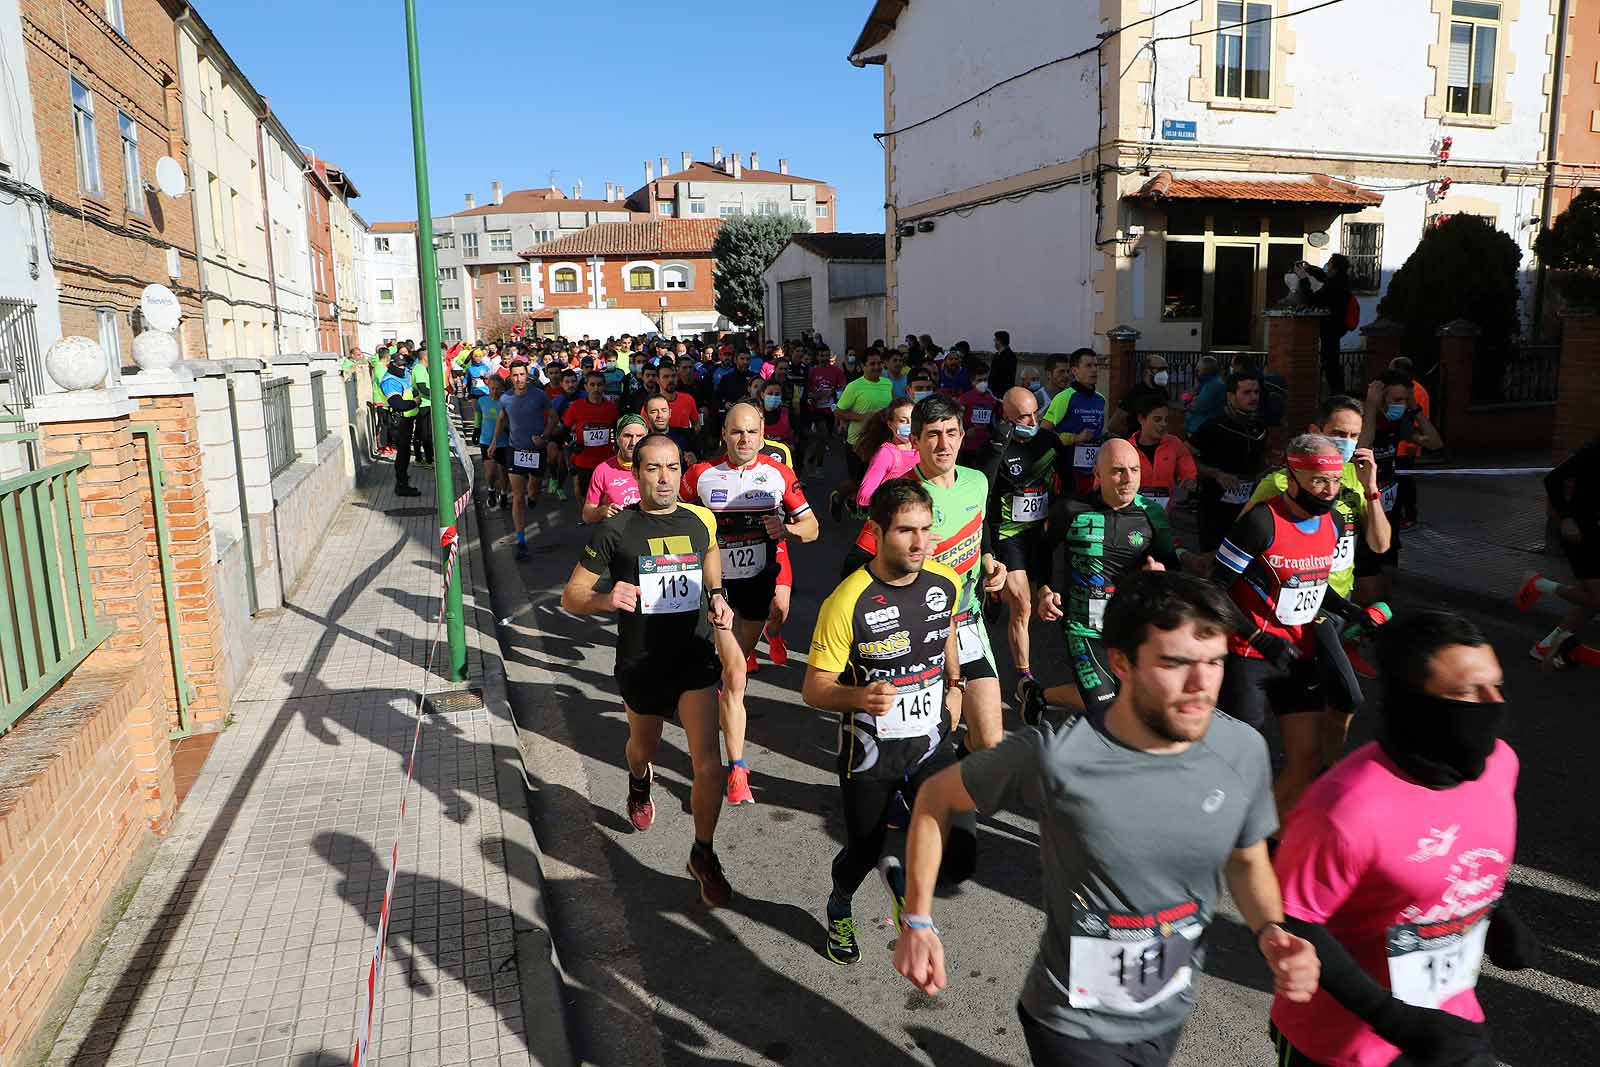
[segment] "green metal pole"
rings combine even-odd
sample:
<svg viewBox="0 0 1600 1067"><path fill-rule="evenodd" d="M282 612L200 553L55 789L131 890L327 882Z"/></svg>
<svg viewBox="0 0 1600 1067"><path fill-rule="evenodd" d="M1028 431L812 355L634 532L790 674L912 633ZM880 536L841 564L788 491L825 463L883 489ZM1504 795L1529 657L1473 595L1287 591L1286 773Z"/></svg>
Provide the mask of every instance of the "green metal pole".
<svg viewBox="0 0 1600 1067"><path fill-rule="evenodd" d="M455 526L456 520L448 420L449 400L446 390L441 342L440 305L436 256L433 241L415 0L405 0L410 92L418 216L418 250L425 338L427 348L437 503L440 527ZM466 680L466 649L459 566L452 568L446 596L446 623L450 660L450 678L455 681Z"/></svg>

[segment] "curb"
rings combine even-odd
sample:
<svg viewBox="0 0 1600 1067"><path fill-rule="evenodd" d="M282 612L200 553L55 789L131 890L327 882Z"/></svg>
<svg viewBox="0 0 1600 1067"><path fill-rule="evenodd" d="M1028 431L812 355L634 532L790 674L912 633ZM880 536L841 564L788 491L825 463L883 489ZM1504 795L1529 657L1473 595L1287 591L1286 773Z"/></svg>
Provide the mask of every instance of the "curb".
<svg viewBox="0 0 1600 1067"><path fill-rule="evenodd" d="M477 554L478 566L461 568L471 575L472 610L483 664L483 697L490 714L492 736L497 746L518 756L497 760L496 787L504 809L503 834L506 841L517 847L507 850L506 867L511 896L515 946L529 1063L541 1067L575 1067L573 1027L568 1008L568 977L557 954L547 903L548 895L542 871L544 856L533 830L527 780L501 652L499 629L488 578L489 557L480 502L475 492L472 504L472 533L465 548ZM535 1025L537 1020L555 1025Z"/></svg>

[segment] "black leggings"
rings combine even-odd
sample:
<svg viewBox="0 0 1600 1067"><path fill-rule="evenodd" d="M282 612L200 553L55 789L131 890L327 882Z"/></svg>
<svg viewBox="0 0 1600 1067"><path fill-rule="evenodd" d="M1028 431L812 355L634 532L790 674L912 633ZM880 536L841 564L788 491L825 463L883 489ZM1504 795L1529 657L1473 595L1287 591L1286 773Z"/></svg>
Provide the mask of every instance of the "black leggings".
<svg viewBox="0 0 1600 1067"><path fill-rule="evenodd" d="M921 784L937 772L958 762L948 742L904 778L875 778L856 775L840 777L846 841L832 864L833 892L840 900L848 900L881 859L887 833L887 817L895 792L902 792L908 806L914 805L915 795ZM975 870L977 845L976 812L963 812L951 818L939 878L940 883L953 884L967 880Z"/></svg>

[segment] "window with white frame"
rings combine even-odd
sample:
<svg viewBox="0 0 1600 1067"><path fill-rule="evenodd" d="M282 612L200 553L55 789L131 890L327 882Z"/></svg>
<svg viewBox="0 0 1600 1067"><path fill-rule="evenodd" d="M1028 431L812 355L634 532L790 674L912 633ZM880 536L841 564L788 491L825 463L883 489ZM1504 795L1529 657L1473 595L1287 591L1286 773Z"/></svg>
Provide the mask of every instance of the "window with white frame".
<svg viewBox="0 0 1600 1067"><path fill-rule="evenodd" d="M742 213L742 208L740 204L734 203L722 203L719 207L719 218L726 219L733 217Z"/></svg>
<svg viewBox="0 0 1600 1067"><path fill-rule="evenodd" d="M436 234L434 241L436 249L451 249L455 247L455 236L453 233Z"/></svg>
<svg viewBox="0 0 1600 1067"><path fill-rule="evenodd" d="M461 308L461 302L459 297L443 297L440 301L442 311L446 311L459 312Z"/></svg>
<svg viewBox="0 0 1600 1067"><path fill-rule="evenodd" d="M1452 0L1445 109L1450 114L1481 117L1494 115L1498 43L1501 3L1478 0Z"/></svg>
<svg viewBox="0 0 1600 1067"><path fill-rule="evenodd" d="M460 328L454 327L450 327L443 330L443 339L448 342L459 342L462 338L462 332Z"/></svg>
<svg viewBox="0 0 1600 1067"><path fill-rule="evenodd" d="M804 218L806 215L806 206L802 203L791 204L790 213L794 218Z"/></svg>
<svg viewBox="0 0 1600 1067"><path fill-rule="evenodd" d="M503 233L490 233L489 238L489 247L492 252L512 252L513 245L512 236L508 231Z"/></svg>
<svg viewBox="0 0 1600 1067"><path fill-rule="evenodd" d="M706 206L704 200L694 200L690 202L690 213L696 215L702 215L706 213Z"/></svg>
<svg viewBox="0 0 1600 1067"><path fill-rule="evenodd" d="M765 216L774 216L779 214L779 206L776 200L761 200L758 204L758 214Z"/></svg>
<svg viewBox="0 0 1600 1067"><path fill-rule="evenodd" d="M379 279L377 284L379 299L381 303L394 303L394 281L391 279Z"/></svg>
<svg viewBox="0 0 1600 1067"><path fill-rule="evenodd" d="M533 231L533 239L535 243L544 243L555 240L556 236L556 231L552 229L537 229Z"/></svg>
<svg viewBox="0 0 1600 1067"><path fill-rule="evenodd" d="M675 206L672 202L665 201L658 203L658 212L660 216L671 217L675 214Z"/></svg>
<svg viewBox="0 0 1600 1067"><path fill-rule="evenodd" d="M453 281L458 279L458 268L454 267L440 267L438 271L440 281Z"/></svg>
<svg viewBox="0 0 1600 1067"><path fill-rule="evenodd" d="M631 291L653 291L656 287L656 271L652 266L641 264L636 264L629 267L627 273L627 288Z"/></svg>
<svg viewBox="0 0 1600 1067"><path fill-rule="evenodd" d="M512 296L502 296L499 300L499 309L502 314L515 314L517 299Z"/></svg>
<svg viewBox="0 0 1600 1067"><path fill-rule="evenodd" d="M532 269L531 264L524 263L518 269L518 280L522 283L532 283Z"/></svg>
<svg viewBox="0 0 1600 1067"><path fill-rule="evenodd" d="M479 243L478 234L474 232L464 232L460 235L464 254L470 256L476 256L479 251Z"/></svg>
<svg viewBox="0 0 1600 1067"><path fill-rule="evenodd" d="M108 366L120 368L122 362L118 316L115 309L101 308L96 311L99 344L107 356Z"/></svg>
<svg viewBox="0 0 1600 1067"><path fill-rule="evenodd" d="M818 218L828 217L829 211L829 204L820 202L815 205L815 216Z"/></svg>
<svg viewBox="0 0 1600 1067"><path fill-rule="evenodd" d="M528 297L522 299L522 310L526 313L531 313L538 309L534 298Z"/></svg>
<svg viewBox="0 0 1600 1067"><path fill-rule="evenodd" d="M85 194L98 197L103 191L101 180L96 131L93 96L87 88L75 78L70 78L70 91L73 113L77 169L80 188Z"/></svg>
<svg viewBox="0 0 1600 1067"><path fill-rule="evenodd" d="M120 110L118 114L126 205L129 212L141 215L145 213L145 203L139 153L138 127L135 121Z"/></svg>
<svg viewBox="0 0 1600 1067"><path fill-rule="evenodd" d="M1383 223L1371 221L1348 221L1343 224L1342 250L1349 261L1350 289L1359 292L1374 293L1379 290L1382 276L1381 267Z"/></svg>
<svg viewBox="0 0 1600 1067"><path fill-rule="evenodd" d="M1271 60L1273 4L1269 3L1240 2L1236 0L1219 0L1217 7L1217 32L1214 94L1217 98L1240 100L1270 100L1272 91Z"/></svg>
<svg viewBox="0 0 1600 1067"><path fill-rule="evenodd" d="M552 291L556 293L577 293L579 289L579 276L577 268L565 267L552 270Z"/></svg>
<svg viewBox="0 0 1600 1067"><path fill-rule="evenodd" d="M388 253L391 251L390 238L385 236L374 237L374 251L380 253Z"/></svg>
<svg viewBox="0 0 1600 1067"><path fill-rule="evenodd" d="M126 35L123 0L106 0L106 19L125 39Z"/></svg>
<svg viewBox="0 0 1600 1067"><path fill-rule="evenodd" d="M685 290L689 288L690 282L690 272L688 267L680 264L669 264L663 268L661 276L663 290Z"/></svg>
<svg viewBox="0 0 1600 1067"><path fill-rule="evenodd" d="M501 284L512 284L513 280L513 273L512 268L508 267L498 268L497 275L497 281Z"/></svg>

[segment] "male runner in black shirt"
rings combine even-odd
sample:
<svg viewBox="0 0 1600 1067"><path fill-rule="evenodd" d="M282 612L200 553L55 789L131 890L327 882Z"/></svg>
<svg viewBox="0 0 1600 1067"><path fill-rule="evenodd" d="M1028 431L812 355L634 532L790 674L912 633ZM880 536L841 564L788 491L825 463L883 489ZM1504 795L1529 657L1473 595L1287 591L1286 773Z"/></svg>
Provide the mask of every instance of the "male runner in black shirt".
<svg viewBox="0 0 1600 1067"><path fill-rule="evenodd" d="M1199 478L1198 513L1198 538L1201 551L1215 551L1252 495L1256 483L1266 467L1268 453L1267 430L1257 417L1261 394L1261 379L1257 372L1250 370L1231 372L1226 381L1226 405L1222 414L1199 427L1187 441L1195 457Z"/></svg>

